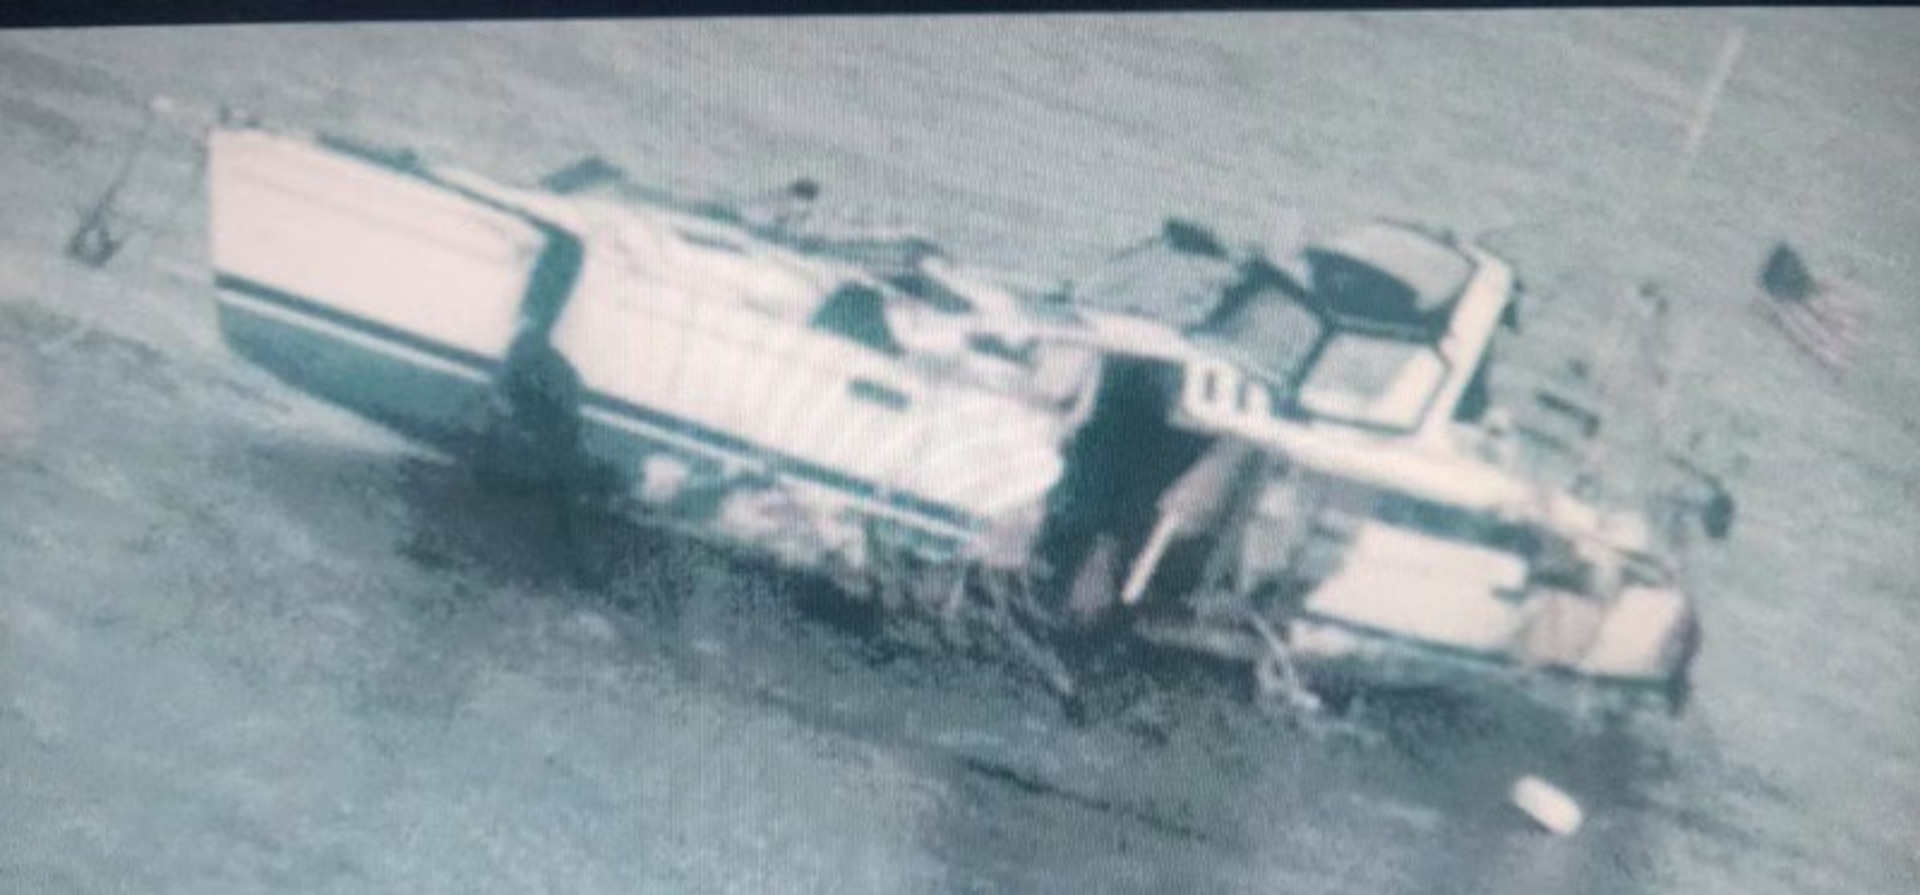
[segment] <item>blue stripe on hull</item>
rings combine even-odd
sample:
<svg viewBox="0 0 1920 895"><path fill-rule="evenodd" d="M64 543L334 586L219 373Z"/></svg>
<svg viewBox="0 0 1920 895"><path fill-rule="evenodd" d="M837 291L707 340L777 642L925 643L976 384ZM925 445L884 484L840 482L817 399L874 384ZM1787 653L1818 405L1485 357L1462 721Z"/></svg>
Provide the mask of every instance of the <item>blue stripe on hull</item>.
<svg viewBox="0 0 1920 895"><path fill-rule="evenodd" d="M443 362L467 368L476 374L490 378L498 369L497 359L438 342L355 315L345 313L331 307L251 279L218 272L214 280L217 288L251 298L278 308L396 346L407 351L431 356Z"/></svg>
<svg viewBox="0 0 1920 895"><path fill-rule="evenodd" d="M423 441L454 451L470 445L485 424L489 385L499 366L495 360L366 320L248 279L222 273L216 276L217 286L242 300L220 302L219 319L225 341L239 354L292 385ZM959 508L895 491L800 458L754 444L728 433L596 391L586 395L584 435L588 453L626 473L644 456L664 450L706 465L720 457L750 462L867 503L880 505L938 530L943 541L983 528L981 520ZM267 314L246 307L253 302L273 310ZM611 425L597 418L601 413L619 422Z"/></svg>
<svg viewBox="0 0 1920 895"><path fill-rule="evenodd" d="M409 436L443 449L458 450L471 444L484 427L488 387L486 378L464 376L404 359L391 352L368 348L263 314L234 303L221 302L217 317L224 339L236 353L293 386Z"/></svg>

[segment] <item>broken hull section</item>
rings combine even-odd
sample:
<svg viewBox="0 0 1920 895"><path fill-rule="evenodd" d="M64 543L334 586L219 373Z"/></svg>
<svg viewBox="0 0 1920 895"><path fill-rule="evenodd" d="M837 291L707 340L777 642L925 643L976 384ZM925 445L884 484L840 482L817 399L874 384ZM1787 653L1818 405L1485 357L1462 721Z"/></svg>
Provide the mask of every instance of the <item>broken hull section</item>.
<svg viewBox="0 0 1920 895"><path fill-rule="evenodd" d="M1594 705L1626 711L1654 708L1676 713L1685 707L1691 683L1685 670L1664 674L1595 674L1564 667L1528 667L1506 654L1453 648L1433 642L1321 619L1301 618L1290 624L1289 638L1297 666L1312 688L1324 691L1393 690L1429 690L1492 696L1517 694L1556 706Z"/></svg>
<svg viewBox="0 0 1920 895"><path fill-rule="evenodd" d="M1494 466L1429 451L1349 442L1336 451L1300 453L1249 488L1260 493L1240 535L1238 575L1211 593L1158 601L1138 630L1152 644L1265 668L1278 661L1295 667L1301 678L1342 689L1528 690L1553 700L1582 693L1614 694L1633 707L1648 693L1683 706L1691 664L1699 648L1699 625L1692 606L1626 514L1601 512L1550 489L1527 484Z"/></svg>
<svg viewBox="0 0 1920 895"><path fill-rule="evenodd" d="M556 197L515 191L343 142L248 130L216 130L209 139L211 236L220 331L233 352L301 390L465 459L482 447L501 411L498 382L516 334L539 332L582 380L575 402L584 459L607 472L621 502L634 512L705 525L749 543L780 540L738 507L763 503L759 514L805 528L819 550L854 555L873 536L922 556L950 558L966 552L995 520L1039 503L1059 471L1058 439L1049 416L1009 400L920 381L912 363L808 326L807 315L788 310L861 275L858 270L802 258L723 224L664 209L615 215Z"/></svg>

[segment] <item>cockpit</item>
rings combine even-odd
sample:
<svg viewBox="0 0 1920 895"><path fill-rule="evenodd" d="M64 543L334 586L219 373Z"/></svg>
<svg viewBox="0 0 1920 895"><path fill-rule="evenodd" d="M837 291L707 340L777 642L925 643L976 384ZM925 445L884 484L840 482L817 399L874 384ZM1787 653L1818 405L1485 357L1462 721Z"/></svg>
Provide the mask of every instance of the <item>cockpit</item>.
<svg viewBox="0 0 1920 895"><path fill-rule="evenodd" d="M1267 385L1274 416L1334 423L1383 432L1410 432L1421 425L1454 370L1437 347L1452 308L1473 270L1460 251L1423 234L1385 225L1364 227L1298 254L1304 265L1279 265L1258 249L1231 251L1204 227L1171 220L1156 237L1122 252L1077 290L1079 300L1100 308L1149 313L1179 322L1190 339L1248 371Z"/></svg>

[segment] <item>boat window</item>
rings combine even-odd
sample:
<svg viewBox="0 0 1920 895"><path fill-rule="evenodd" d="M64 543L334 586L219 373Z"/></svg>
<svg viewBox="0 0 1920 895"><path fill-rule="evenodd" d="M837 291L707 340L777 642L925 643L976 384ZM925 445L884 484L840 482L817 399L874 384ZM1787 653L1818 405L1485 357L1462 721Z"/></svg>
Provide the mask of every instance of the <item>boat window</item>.
<svg viewBox="0 0 1920 895"><path fill-rule="evenodd" d="M1445 310L1457 298L1474 270L1469 259L1442 239L1401 226L1372 225L1349 231L1307 252L1317 296L1342 313L1382 322L1412 323Z"/></svg>
<svg viewBox="0 0 1920 895"><path fill-rule="evenodd" d="M1446 378L1448 365L1432 347L1410 342L1342 334L1329 341L1299 382L1298 404L1308 413L1321 418L1377 429L1408 431L1418 427Z"/></svg>
<svg viewBox="0 0 1920 895"><path fill-rule="evenodd" d="M1388 491L1377 496L1372 515L1382 522L1439 537L1530 557L1536 550L1539 541L1532 531L1523 526L1504 522L1492 516Z"/></svg>
<svg viewBox="0 0 1920 895"><path fill-rule="evenodd" d="M1268 381L1285 382L1292 380L1306 363L1325 334L1325 325L1322 319L1278 287L1264 287L1242 295L1237 295L1220 307L1208 321L1192 330L1190 334L1229 355L1236 361Z"/></svg>
<svg viewBox="0 0 1920 895"><path fill-rule="evenodd" d="M1110 260L1074 289L1076 301L1103 309L1154 313L1176 318L1206 313L1218 303L1222 294L1239 274L1233 262L1211 254L1188 251L1184 248L1156 240Z"/></svg>
<svg viewBox="0 0 1920 895"><path fill-rule="evenodd" d="M938 279L917 268L912 270L888 276L887 282L902 293L938 311L949 314L965 314L974 310L974 304Z"/></svg>
<svg viewBox="0 0 1920 895"><path fill-rule="evenodd" d="M1313 269L1315 299L1330 311L1341 316L1357 318L1356 324L1374 323L1413 324L1421 320L1417 309L1419 297L1407 284L1390 276L1338 256L1316 254Z"/></svg>
<svg viewBox="0 0 1920 895"><path fill-rule="evenodd" d="M1000 335L988 333L978 333L970 336L968 340L969 347L976 353L1026 367L1031 367L1034 362L1035 345L1031 342L1016 345Z"/></svg>
<svg viewBox="0 0 1920 895"><path fill-rule="evenodd" d="M885 313L884 296L876 289L855 282L841 287L828 297L808 322L810 327L837 335L893 357L904 356L905 350L889 328Z"/></svg>

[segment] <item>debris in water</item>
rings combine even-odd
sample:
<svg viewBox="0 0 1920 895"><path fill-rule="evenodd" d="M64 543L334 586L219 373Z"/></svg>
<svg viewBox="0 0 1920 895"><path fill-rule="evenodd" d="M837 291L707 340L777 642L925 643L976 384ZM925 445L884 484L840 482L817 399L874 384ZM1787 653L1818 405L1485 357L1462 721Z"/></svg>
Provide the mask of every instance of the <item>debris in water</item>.
<svg viewBox="0 0 1920 895"><path fill-rule="evenodd" d="M98 268L104 266L125 242L126 237L115 232L111 225L110 217L111 207L115 194L111 191L106 194L91 208L79 227L70 238L66 248L69 256L89 267Z"/></svg>
<svg viewBox="0 0 1920 895"><path fill-rule="evenodd" d="M1670 454L1668 459L1704 486L1707 492L1697 508L1700 523L1704 532L1712 539L1718 541L1726 540L1730 535L1737 511L1737 504L1731 490L1722 477L1711 472L1682 455Z"/></svg>
<svg viewBox="0 0 1920 895"><path fill-rule="evenodd" d="M1558 836L1568 836L1577 831L1583 820L1583 813L1577 802L1563 791L1539 778L1529 775L1518 779L1513 786L1510 795L1511 802L1543 828Z"/></svg>
<svg viewBox="0 0 1920 895"><path fill-rule="evenodd" d="M1787 243L1777 243L1762 269L1760 282L1769 295L1776 299L1784 301L1803 301L1811 297L1814 291L1814 282L1801 256Z"/></svg>
<svg viewBox="0 0 1920 895"><path fill-rule="evenodd" d="M1761 301L1761 313L1785 333L1798 348L1832 371L1841 372L1850 366L1852 354L1858 340L1860 308L1855 297L1833 288L1813 275L1800 254L1783 241L1774 247L1760 273L1759 284L1770 301Z"/></svg>
<svg viewBox="0 0 1920 895"><path fill-rule="evenodd" d="M119 194L131 179L144 154L157 119L165 107L157 104L150 104L130 151L113 179L84 214L80 223L67 242L66 251L69 256L89 267L102 268L124 244L128 236L117 228Z"/></svg>

